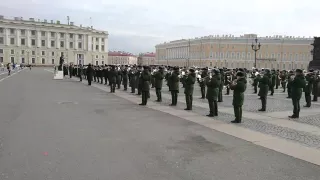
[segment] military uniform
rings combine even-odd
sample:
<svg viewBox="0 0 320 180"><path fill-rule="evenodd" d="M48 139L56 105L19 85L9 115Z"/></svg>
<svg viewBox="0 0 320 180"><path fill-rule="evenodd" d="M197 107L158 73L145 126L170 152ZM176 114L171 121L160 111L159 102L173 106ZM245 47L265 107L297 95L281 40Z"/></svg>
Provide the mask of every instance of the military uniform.
<svg viewBox="0 0 320 180"><path fill-rule="evenodd" d="M80 79L80 83L82 81L83 71L83 66L80 64L78 68L78 76Z"/></svg>
<svg viewBox="0 0 320 180"><path fill-rule="evenodd" d="M208 73L206 68L201 69L204 71L201 73L201 78L202 80L199 79L198 80L200 86L201 92L201 98L204 99L205 99L206 92L205 94L206 88L205 90L206 85L204 81L203 80L205 78L208 76Z"/></svg>
<svg viewBox="0 0 320 180"><path fill-rule="evenodd" d="M314 75L312 70L311 72L309 72L305 78L306 78L306 87L304 88L305 96L306 105L303 107L311 107L311 95L313 87L314 79Z"/></svg>
<svg viewBox="0 0 320 180"><path fill-rule="evenodd" d="M159 71L154 74L153 76L155 80L155 86L157 98L157 102L161 102L162 100L161 90L163 85L164 74L163 69L162 67L159 67Z"/></svg>
<svg viewBox="0 0 320 180"><path fill-rule="evenodd" d="M193 69L191 69L190 68L189 73L185 79L184 78L185 88L184 92L186 101L186 106L187 106L185 110L192 110L192 106L193 96L194 86L196 79L196 74L195 74Z"/></svg>
<svg viewBox="0 0 320 180"><path fill-rule="evenodd" d="M292 82L294 78L294 74L293 71L290 71L287 76L287 83L288 81L287 85L287 89L288 97L286 98L291 98L292 94L291 92L292 88Z"/></svg>
<svg viewBox="0 0 320 180"><path fill-rule="evenodd" d="M147 105L147 101L149 97L150 89L151 74L150 73L148 67L144 67L143 73L142 71L140 78L141 80L141 87L142 99L142 103L138 105Z"/></svg>
<svg viewBox="0 0 320 180"><path fill-rule="evenodd" d="M230 122L234 123L241 123L242 119L242 108L244 101L244 93L247 87L247 82L245 78L244 77L244 73L242 72L238 72L236 76L240 78L237 78L236 83L232 83L230 86L231 90L233 90L233 106L234 108L235 120Z"/></svg>
<svg viewBox="0 0 320 180"><path fill-rule="evenodd" d="M291 95L293 107L293 115L291 116L288 117L290 118L299 118L300 108L300 101L302 94L302 89L305 88L306 84L306 81L304 75L302 74L302 70L298 69L297 68L296 73L297 73L292 82L291 81L291 85L292 95Z"/></svg>
<svg viewBox="0 0 320 180"><path fill-rule="evenodd" d="M286 78L287 80L286 76L287 78L286 72L287 71L283 70L280 76L281 81L281 85L283 89L283 92L287 91L286 90Z"/></svg>
<svg viewBox="0 0 320 180"><path fill-rule="evenodd" d="M319 74L315 74L315 76L314 80L312 93L313 95L313 101L316 102L318 98L319 92L318 86L320 81Z"/></svg>
<svg viewBox="0 0 320 180"><path fill-rule="evenodd" d="M219 69L220 73L220 77L221 81L219 88L218 102L223 102L223 97L222 93L224 84L224 70L223 69Z"/></svg>
<svg viewBox="0 0 320 180"><path fill-rule="evenodd" d="M252 86L254 87L254 94L256 94L258 89L259 82L261 78L260 74L256 74L258 75L254 77Z"/></svg>
<svg viewBox="0 0 320 180"><path fill-rule="evenodd" d="M277 70L275 76L276 74L276 88L274 89L278 89L278 88L280 85L280 81L279 76L280 74L279 69Z"/></svg>
<svg viewBox="0 0 320 180"><path fill-rule="evenodd" d="M92 78L94 69L93 71L93 69L91 65L92 64L89 64L86 70L87 80L88 81L88 85L91 86Z"/></svg>
<svg viewBox="0 0 320 180"><path fill-rule="evenodd" d="M207 77L205 81L205 83L207 87L207 92L206 97L208 101L209 107L209 113L207 116L209 117L218 116L218 104L217 102L219 94L219 89L221 82L221 77L219 72L217 71L219 70L213 70L215 74L210 78L211 77Z"/></svg>
<svg viewBox="0 0 320 180"><path fill-rule="evenodd" d="M265 74L263 76L259 81L259 89L260 87L259 91L258 96L260 96L262 107L262 108L258 110L261 111L266 111L267 97L269 89L271 83L270 82L269 71L267 70L265 70Z"/></svg>
<svg viewBox="0 0 320 180"><path fill-rule="evenodd" d="M120 89L120 87L122 80L122 73L121 69L117 71L117 77L116 81L117 85L117 89Z"/></svg>
<svg viewBox="0 0 320 180"><path fill-rule="evenodd" d="M132 69L130 70L128 76L129 74L129 80L130 78L129 82L131 89L131 93L135 93L136 85L136 78L135 71L136 70Z"/></svg>
<svg viewBox="0 0 320 180"><path fill-rule="evenodd" d="M127 67L123 70L122 71L122 82L124 87L124 91L127 91L128 81L128 74Z"/></svg>
<svg viewBox="0 0 320 180"><path fill-rule="evenodd" d="M171 94L172 103L169 105L174 106L178 105L177 104L177 100L179 91L179 68L177 67L175 67L174 70L170 76L168 82L169 82L169 86Z"/></svg>
<svg viewBox="0 0 320 180"><path fill-rule="evenodd" d="M272 70L271 79L270 89L271 93L270 95L273 96L274 92L274 90L276 83L276 74L274 70Z"/></svg>
<svg viewBox="0 0 320 180"><path fill-rule="evenodd" d="M111 93L115 93L116 84L118 73L115 66L112 66L112 68L110 72L109 71L109 75L110 79L109 78L110 86L110 91Z"/></svg>

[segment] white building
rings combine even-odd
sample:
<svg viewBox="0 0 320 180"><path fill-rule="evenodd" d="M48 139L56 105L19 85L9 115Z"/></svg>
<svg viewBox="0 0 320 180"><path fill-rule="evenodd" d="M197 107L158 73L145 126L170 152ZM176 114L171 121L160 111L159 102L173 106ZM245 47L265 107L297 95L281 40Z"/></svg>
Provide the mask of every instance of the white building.
<svg viewBox="0 0 320 180"><path fill-rule="evenodd" d="M131 53L118 51L110 51L108 54L108 59L110 64L114 64L129 65L137 64L137 56L136 56Z"/></svg>
<svg viewBox="0 0 320 180"><path fill-rule="evenodd" d="M46 19L42 21L31 18L28 20L24 20L21 18L8 19L0 15L0 63L7 63L9 62L30 64L37 65L51 65L59 63L59 57L63 54L65 58L65 62L77 64L79 63L86 64L90 63L99 65L108 63L108 31L99 31L89 27L75 26L73 22L66 24L61 24L60 21L54 22L52 19L49 23Z"/></svg>

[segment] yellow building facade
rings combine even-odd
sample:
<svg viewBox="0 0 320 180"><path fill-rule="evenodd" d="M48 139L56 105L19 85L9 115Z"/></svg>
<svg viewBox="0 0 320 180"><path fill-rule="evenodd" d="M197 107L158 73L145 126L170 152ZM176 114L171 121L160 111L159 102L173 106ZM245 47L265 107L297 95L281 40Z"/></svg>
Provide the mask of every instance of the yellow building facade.
<svg viewBox="0 0 320 180"><path fill-rule="evenodd" d="M255 43L255 38L257 38L261 45L260 49L256 54L257 59L256 64L256 68L262 68L289 69L293 69L300 68L304 69L308 68L308 64L312 60L312 56L310 52L312 49L313 38L298 37L280 36L257 37L257 34L246 34L239 37L235 37L230 35L220 36L209 36L191 39L185 39L162 43L155 46L156 50L156 64L176 66L185 66L189 67L193 66L204 67L211 67L244 68L250 69L254 67L255 59L255 53L252 49L252 43Z"/></svg>

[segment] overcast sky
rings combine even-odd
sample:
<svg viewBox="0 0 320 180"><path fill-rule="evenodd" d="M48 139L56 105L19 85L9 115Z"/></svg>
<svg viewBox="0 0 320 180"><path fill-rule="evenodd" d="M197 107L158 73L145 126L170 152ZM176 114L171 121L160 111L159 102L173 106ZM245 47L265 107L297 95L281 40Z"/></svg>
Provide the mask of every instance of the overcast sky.
<svg viewBox="0 0 320 180"><path fill-rule="evenodd" d="M93 28L109 31L109 46L110 50L121 50L135 53L155 51L155 45L164 41L218 34L227 34L240 35L246 33L256 33L261 36L272 35L315 36L320 34L320 26L318 17L320 17L320 0L223 0L219 1L213 0L53 0L0 0L0 14L10 17L16 16L26 18L33 17L38 19L59 20L66 23L68 15L77 25L82 24L86 26L90 26L92 21Z"/></svg>

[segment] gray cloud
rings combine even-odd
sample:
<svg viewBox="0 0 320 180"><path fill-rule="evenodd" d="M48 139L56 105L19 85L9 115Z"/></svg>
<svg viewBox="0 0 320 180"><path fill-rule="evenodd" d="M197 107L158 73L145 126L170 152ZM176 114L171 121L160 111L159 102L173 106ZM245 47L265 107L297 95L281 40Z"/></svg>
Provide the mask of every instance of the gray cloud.
<svg viewBox="0 0 320 180"><path fill-rule="evenodd" d="M122 0L113 1L109 0L57 0L53 1L47 0L11 0L0 3L0 14L11 16L33 17L50 20L52 19L66 22L66 16L70 16L72 21L76 21L76 24L91 25L90 18L92 16L92 23L95 28L109 31L110 35L109 48L117 50L125 50L135 53L154 50L154 46L158 43L169 40L173 40L213 34L231 34L238 35L246 33L257 33L262 36L278 34L280 35L311 36L319 35L318 31L320 25L316 24L317 18L320 14L318 7L320 1L316 0L271 0L267 1L257 0L227 0L223 1L201 0L194 1L192 0Z"/></svg>

